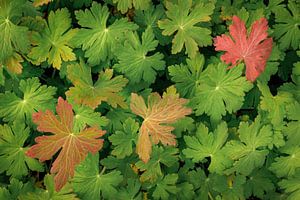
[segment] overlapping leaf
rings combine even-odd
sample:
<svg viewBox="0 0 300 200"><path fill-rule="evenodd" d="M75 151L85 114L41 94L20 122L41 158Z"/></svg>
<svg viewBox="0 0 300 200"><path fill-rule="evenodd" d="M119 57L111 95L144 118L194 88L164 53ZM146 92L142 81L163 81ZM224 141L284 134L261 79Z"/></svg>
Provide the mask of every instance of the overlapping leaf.
<svg viewBox="0 0 300 200"><path fill-rule="evenodd" d="M150 182L154 182L160 177L163 175L162 166L165 166L170 167L177 162L178 158L177 153L178 155L178 149L171 147L162 148L164 147L153 146L153 153L151 159L146 164L145 162L141 160L136 163L137 168L142 172L143 172L141 176L140 177L141 182L150 181Z"/></svg>
<svg viewBox="0 0 300 200"><path fill-rule="evenodd" d="M276 158L275 157L275 162L272 163L270 167L271 170L279 177L287 176L291 176L295 175L296 171L300 168L300 149L299 144L295 145L291 145L285 146L280 149L280 151L283 155Z"/></svg>
<svg viewBox="0 0 300 200"><path fill-rule="evenodd" d="M112 57L113 53L113 49L117 42L119 38L124 38L124 33L133 30L137 29L137 26L132 23L128 22L125 18L118 19L108 26L107 21L109 16L109 12L107 7L95 2L94 1L89 11L87 8L85 11L81 10L75 12L79 25L82 27L74 39L75 44L78 46L82 45L82 49L86 51L84 56L87 57L90 64L93 65L99 64L100 62Z"/></svg>
<svg viewBox="0 0 300 200"><path fill-rule="evenodd" d="M134 6L134 9L139 10L145 10L150 6L151 2L150 0L112 0L114 1L112 2L117 4L117 9L121 11L123 14L127 12L129 10L127 9L132 9Z"/></svg>
<svg viewBox="0 0 300 200"><path fill-rule="evenodd" d="M179 190L176 185L177 179L178 179L178 175L176 174L168 174L159 181L157 182L156 187L154 191L152 197L153 195L154 199L168 199L172 198L170 196L176 195L176 194Z"/></svg>
<svg viewBox="0 0 300 200"><path fill-rule="evenodd" d="M25 5L25 1L23 0L9 1L11 0L1 0L0 3L0 50L1 48L0 55L0 65L3 64L7 66L9 71L19 74L22 72L22 65L20 64L23 60L19 53L28 53L30 45L28 29L27 27L19 25L20 19L22 15L22 10Z"/></svg>
<svg viewBox="0 0 300 200"><path fill-rule="evenodd" d="M44 170L42 165L36 160L32 158L26 157L25 152L30 148L24 145L26 141L29 136L30 131L28 127L25 127L24 123L20 122L15 122L12 127L6 125L0 125L0 160L1 164L0 169L0 173L6 171L6 175L10 175L13 177L21 178L21 176L28 175L29 169L35 171L40 171L40 172Z"/></svg>
<svg viewBox="0 0 300 200"><path fill-rule="evenodd" d="M51 86L47 87L46 85L41 85L38 78L32 78L25 80L21 80L19 84L19 89L23 95L17 95L12 92L0 93L0 117L3 117L3 120L7 122L11 122L15 120L25 121L31 124L32 113L39 110L43 110L50 109L54 108L54 99L53 97L56 92L56 88Z"/></svg>
<svg viewBox="0 0 300 200"><path fill-rule="evenodd" d="M27 155L31 157L38 158L42 162L50 159L59 151L60 151L58 156L51 167L51 173L55 175L55 188L57 192L66 184L69 178L74 176L75 166L85 159L89 151L94 154L102 148L103 140L98 138L105 134L105 132L97 128L86 128L79 132L74 132L73 128L74 118L72 108L72 106L60 97L56 109L58 117L54 115L51 111L47 110L44 112L40 112L33 114L33 121L38 125L37 129L42 132L48 132L54 135L49 135L39 136L35 138L36 144L31 147L27 152Z"/></svg>
<svg viewBox="0 0 300 200"><path fill-rule="evenodd" d="M242 107L244 99L245 93L252 88L252 84L248 81L242 75L243 67L244 66L240 65L227 71L225 64L220 63L216 65L209 65L204 72L203 72L199 81L199 86L196 88L195 97L193 98L191 103L197 115L200 115L204 113L208 114L213 122L218 121L227 113L232 113L236 111Z"/></svg>
<svg viewBox="0 0 300 200"><path fill-rule="evenodd" d="M234 140L229 141L226 145L226 151L229 156L234 162L232 168L228 170L229 174L235 171L244 175L248 175L255 169L264 165L265 160L267 155L268 155L269 151L266 147L273 141L272 136L273 134L271 125L262 125L260 116L259 115L251 125L247 122L241 122L239 126L238 132L240 141Z"/></svg>
<svg viewBox="0 0 300 200"><path fill-rule="evenodd" d="M125 74L129 79L132 83L137 83L143 80L150 83L154 82L157 74L156 71L163 70L165 66L165 62L163 60L163 55L157 52L152 55L148 54L154 51L158 44L158 41L154 39L154 35L152 29L148 28L142 35L142 42L140 40L137 33L130 32L127 34L127 38L123 45L119 46L116 50L116 55L119 61L119 63L114 66L115 69Z"/></svg>
<svg viewBox="0 0 300 200"><path fill-rule="evenodd" d="M193 0L188 0L186 1L178 1L178 4L175 4L170 1L167 1L166 4L167 11L166 12L167 19L163 19L158 21L159 28L163 29L163 35L175 35L172 41L172 54L179 53L185 46L185 51L188 56L194 58L198 50L198 46L203 47L211 44L211 32L208 28L204 28L198 25L202 22L206 22L210 21L210 16L213 12L214 8L214 4L210 3L197 3L194 7L192 1Z"/></svg>
<svg viewBox="0 0 300 200"><path fill-rule="evenodd" d="M33 34L32 38L32 42L34 46L31 50L28 56L30 57L35 64L39 64L47 60L48 64L53 66L55 68L60 69L62 61L72 61L76 59L76 57L72 49L73 44L69 41L73 38L77 31L77 29L73 29L69 30L71 26L71 21L70 14L68 10L64 8L65 9L60 9L55 12L51 11L48 18L48 22L43 22L46 24L45 28L41 33L37 32Z"/></svg>
<svg viewBox="0 0 300 200"><path fill-rule="evenodd" d="M43 200L47 199L60 200L78 200L80 199L76 197L77 195L73 193L73 191L70 184L65 185L60 191L55 191L55 183L53 175L47 174L44 178L45 191L44 189L39 189L33 192L28 192L30 193L23 194L19 197L20 199L21 200Z"/></svg>
<svg viewBox="0 0 300 200"><path fill-rule="evenodd" d="M111 154L116 156L118 158L124 158L125 156L129 156L131 155L133 151L132 149L133 143L136 143L138 134L137 133L140 125L131 118L128 118L123 124L123 130L117 130L114 134L109 137L109 139L112 143L114 145L114 149L112 150Z"/></svg>
<svg viewBox="0 0 300 200"><path fill-rule="evenodd" d="M275 20L276 24L274 26L274 34L275 38L279 40L279 44L280 48L284 49L284 50L290 47L291 47L295 50L299 47L300 41L300 32L299 28L300 18L300 13L299 15L300 8L299 4L295 1L289 1L288 4L288 9L284 8L283 7L278 9L274 12L275 16Z"/></svg>
<svg viewBox="0 0 300 200"><path fill-rule="evenodd" d="M169 125L163 125L176 122L178 119L182 118L186 115L190 114L193 111L183 105L187 103L187 99L179 98L179 96L176 92L175 88L171 87L164 93L162 99L158 93L151 93L148 97L148 101L146 106L144 98L134 93L131 94L131 102L130 107L132 112L142 117L144 120L140 128L140 132L137 145L137 152L139 156L144 162L148 162L150 158L151 153L152 143L157 144L160 142L165 145L176 145L175 135L171 134L171 131L175 128Z"/></svg>
<svg viewBox="0 0 300 200"><path fill-rule="evenodd" d="M85 105L95 109L103 101L105 101L111 105L111 106L116 107L119 105L124 108L126 105L124 101L122 96L118 94L127 83L127 79L123 78L123 76L117 76L113 78L113 70L109 69L99 73L98 79L94 84L92 79L91 68L81 60L80 64L73 64L68 66L67 72L67 76L71 81L75 87L70 87L66 93L67 97L75 101L76 103Z"/></svg>
<svg viewBox="0 0 300 200"><path fill-rule="evenodd" d="M279 127L282 126L284 117L286 116L285 106L293 102L294 100L292 94L288 92L283 91L279 91L274 97L270 91L270 90L266 84L261 84L263 83L258 82L258 86L262 94L260 104L260 108L268 113L268 118L275 127Z"/></svg>
<svg viewBox="0 0 300 200"><path fill-rule="evenodd" d="M80 164L76 169L75 175L73 181L74 190L78 193L80 198L87 199L99 199L103 198L108 199L118 196L117 190L116 188L123 179L121 173L117 170L104 174L104 169L99 173L99 157L98 153L95 155L89 154L85 160L85 161Z"/></svg>
<svg viewBox="0 0 300 200"><path fill-rule="evenodd" d="M200 54L196 54L195 58L186 60L186 66L185 64L177 65L173 65L168 67L169 74L172 76L171 80L176 83L175 85L177 89L182 96L193 97L195 94L196 89L199 83L201 73L204 66L204 56Z"/></svg>
<svg viewBox="0 0 300 200"><path fill-rule="evenodd" d="M184 136L184 139L187 145L187 148L183 150L183 152L187 158L192 158L194 162L203 161L206 157L210 157L211 160L208 168L211 173L216 172L221 174L231 163L225 152L222 148L226 141L228 136L228 130L225 122L222 122L216 129L213 133L209 133L208 128L204 124L200 124L198 128L195 136Z"/></svg>

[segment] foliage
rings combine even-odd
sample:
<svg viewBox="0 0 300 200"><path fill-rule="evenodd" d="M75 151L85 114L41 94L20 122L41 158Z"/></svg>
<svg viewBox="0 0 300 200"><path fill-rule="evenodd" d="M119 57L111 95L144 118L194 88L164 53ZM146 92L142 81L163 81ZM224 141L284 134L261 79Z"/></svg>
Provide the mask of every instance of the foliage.
<svg viewBox="0 0 300 200"><path fill-rule="evenodd" d="M135 199L226 200L281 199L300 200L300 29L300 7L296 0L243 1L217 0L80 0L0 0L0 199L24 200L47 199L67 200L114 199L118 200Z"/></svg>

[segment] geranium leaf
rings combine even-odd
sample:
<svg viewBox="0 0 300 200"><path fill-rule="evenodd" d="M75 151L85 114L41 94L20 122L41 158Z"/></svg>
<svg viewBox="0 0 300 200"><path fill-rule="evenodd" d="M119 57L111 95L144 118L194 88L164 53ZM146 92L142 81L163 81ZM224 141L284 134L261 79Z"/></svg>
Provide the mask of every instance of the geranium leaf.
<svg viewBox="0 0 300 200"><path fill-rule="evenodd" d="M110 199L118 195L116 188L123 179L123 178L120 172L115 170L108 173L104 173L104 171L99 172L99 156L97 152L96 155L89 154L85 160L77 167L73 181L73 186L75 191L84 199L101 199L101 197L106 199Z"/></svg>
<svg viewBox="0 0 300 200"><path fill-rule="evenodd" d="M142 42L140 40L137 33L129 32L125 41L123 45L118 46L115 53L119 61L120 62L113 67L118 71L124 73L127 78L133 83L141 82L139 81L143 80L152 84L155 80L156 76L156 71L165 69L165 63L163 60L163 55L160 53L152 53L158 45L158 41L154 39L154 35L152 29L148 28L143 32L142 37ZM149 55L150 52L153 55Z"/></svg>
<svg viewBox="0 0 300 200"><path fill-rule="evenodd" d="M233 24L229 26L229 30L231 37L225 34L218 36L214 39L214 43L216 51L226 51L226 53L220 57L227 64L232 63L231 67L236 66L239 62L244 61L246 66L246 75L247 79L253 82L264 71L266 64L267 60L271 54L272 48L272 38L268 38L268 32L267 34L268 26L268 21L264 18L259 19L252 24L251 32L248 36L245 24L239 17L233 15Z"/></svg>
<svg viewBox="0 0 300 200"><path fill-rule="evenodd" d="M222 147L223 147L227 139L228 135L228 129L225 122L220 123L214 132L215 133L209 133L207 128L204 124L200 124L198 128L195 136L184 136L184 139L187 145L187 148L183 150L183 152L187 158L192 158L194 162L203 161L206 157L210 157L211 160L208 168L211 173L216 172L222 174L222 171L232 164L227 156L225 151L222 151Z"/></svg>
<svg viewBox="0 0 300 200"><path fill-rule="evenodd" d="M15 120L25 121L32 125L31 118L32 120L32 113L39 110L43 110L50 109L54 108L55 99L53 97L56 92L56 88L51 86L47 87L46 85L41 85L38 78L32 78L25 80L21 80L19 84L19 88L22 94L21 96L17 96L16 94L12 92L0 93L0 117L3 117L3 120L7 122L11 122Z"/></svg>
<svg viewBox="0 0 300 200"><path fill-rule="evenodd" d="M5 124L0 126L0 160L1 164L0 169L0 174L5 170L7 175L11 175L12 177L21 178L21 176L28 175L29 169L40 172L43 171L43 166L36 160L32 158L26 157L25 153L30 147L24 147L25 142L29 136L30 131L28 127L24 127L26 126L21 122L15 122L12 127Z"/></svg>
<svg viewBox="0 0 300 200"><path fill-rule="evenodd" d="M99 73L98 80L93 84L92 76L91 72L91 68L81 60L80 64L76 63L68 66L67 72L67 76L71 81L75 87L70 87L66 93L67 97L75 101L76 103L85 105L90 107L94 109L99 105L100 105L102 101L105 101L112 106L117 108L117 104L124 108L127 107L122 96L118 94L128 82L123 76L119 76L113 77L113 69L108 69Z"/></svg>
<svg viewBox="0 0 300 200"><path fill-rule="evenodd" d="M1 29L0 34L0 65L3 64L10 66L10 71L20 74L22 70L22 66L18 63L23 61L18 53L26 53L29 51L30 45L28 30L27 26L19 26L20 19L22 15L22 10L25 5L25 1L21 0L12 1L8 0L0 0L0 25ZM19 66L12 66L12 60L14 60Z"/></svg>
<svg viewBox="0 0 300 200"><path fill-rule="evenodd" d="M129 10L127 9L132 9L134 7L135 10L147 10L151 3L151 1L149 0L112 0L114 1L112 2L117 4L117 9L121 11L122 14L126 13Z"/></svg>
<svg viewBox="0 0 300 200"><path fill-rule="evenodd" d="M262 125L260 116L259 115L251 125L247 122L241 122L239 126L238 132L240 141L236 140L232 140L227 143L225 147L225 151L230 158L234 161L232 169L227 170L229 174L235 171L244 175L248 175L255 169L259 167L263 166L267 155L270 151L266 148L273 140L272 136L273 134L271 125Z"/></svg>
<svg viewBox="0 0 300 200"><path fill-rule="evenodd" d="M226 112L232 113L236 111L242 107L244 99L245 93L252 88L252 84L248 81L242 76L243 66L241 65L227 71L225 64L220 63L216 65L214 64L208 66L204 72L203 72L199 81L199 86L196 88L195 97L192 99L191 104L196 111L196 115L200 115L204 113L208 114L210 117L212 122L219 122Z"/></svg>
<svg viewBox="0 0 300 200"><path fill-rule="evenodd" d="M213 12L214 8L214 4L208 3L198 3L192 7L192 0L185 1L178 1L178 4L174 4L170 1L166 1L166 7L167 9L166 14L167 18L158 21L159 28L163 29L163 35L171 35L175 34L174 38L172 41L172 55L180 52L184 46L189 57L194 58L198 50L198 46L203 47L211 44L211 32L208 28L204 28L197 25L203 22L207 22L211 20L210 16Z"/></svg>
<svg viewBox="0 0 300 200"><path fill-rule="evenodd" d="M53 68L60 69L62 61L71 61L76 60L76 56L73 52L72 47L73 46L70 41L73 38L77 31L77 29L70 29L71 25L71 20L69 11L66 9L60 9L55 12L51 11L48 18L48 22L44 22L46 25L44 29L41 33L37 32L33 34L32 38L34 46L28 56L31 58L34 64L39 64L47 60L48 64L53 65Z"/></svg>
<svg viewBox="0 0 300 200"><path fill-rule="evenodd" d="M92 65L100 64L100 61L104 61L108 58L112 57L113 53L113 49L119 39L123 37L123 39L126 32L137 29L136 25L128 21L124 18L114 21L111 25L107 26L107 21L109 16L109 12L107 6L103 6L99 3L93 2L93 3L90 9L76 11L75 14L79 24L82 27L74 39L75 45L76 43L78 47L82 45L82 49L86 51L84 56L88 58L88 62Z"/></svg>
<svg viewBox="0 0 300 200"><path fill-rule="evenodd" d="M170 87L165 94L164 92L162 99L158 93L151 93L148 97L148 102L146 106L144 99L136 94L132 92L131 98L131 102L130 107L132 112L142 117L144 120L140 128L140 134L138 139L137 148L137 152L142 160L147 163L150 158L152 143L157 144L160 142L165 145L176 145L175 135L171 134L171 131L175 128L169 125L162 125L165 124L169 124L173 123L187 115L193 111L191 109L184 106L187 102L187 100L179 97L174 87Z"/></svg>
<svg viewBox="0 0 300 200"><path fill-rule="evenodd" d="M121 159L132 154L132 144L137 142L137 132L139 128L139 124L132 119L133 118L128 118L123 124L123 130L117 130L113 135L109 136L109 140L111 141L114 146L114 148L111 153L111 154L116 156L117 158L121 158Z"/></svg>
<svg viewBox="0 0 300 200"><path fill-rule="evenodd" d="M55 175L55 188L57 192L66 184L69 178L74 176L75 166L85 159L89 151L94 154L102 148L103 140L98 138L104 135L106 132L96 128L86 128L77 134L73 129L74 118L71 104L59 97L56 109L58 117L54 115L51 111L47 110L44 112L33 113L33 121L38 125L37 129L42 132L48 132L54 134L52 135L37 136L35 140L37 144L33 145L27 152L27 155L34 158L38 158L42 162L50 159L59 151L60 151L58 156L51 167L51 173Z"/></svg>

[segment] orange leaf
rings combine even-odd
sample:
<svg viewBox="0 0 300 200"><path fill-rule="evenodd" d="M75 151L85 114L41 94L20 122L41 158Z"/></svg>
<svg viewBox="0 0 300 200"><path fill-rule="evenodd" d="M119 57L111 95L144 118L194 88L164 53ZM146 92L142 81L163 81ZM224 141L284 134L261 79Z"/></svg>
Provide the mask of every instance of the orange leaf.
<svg viewBox="0 0 300 200"><path fill-rule="evenodd" d="M131 94L131 102L130 107L132 112L142 117L144 120L140 128L140 133L137 144L137 152L139 156L144 162L148 162L152 149L152 143L157 144L160 142L165 145L176 145L175 135L171 134L171 132L175 128L167 124L175 123L177 120L182 118L186 115L190 114L192 110L183 106L183 105L187 103L187 99L179 98L179 95L171 91L171 88L166 94L165 92L162 99L158 93L151 93L148 99L147 107L144 100L141 96L134 93Z"/></svg>
<svg viewBox="0 0 300 200"><path fill-rule="evenodd" d="M103 143L103 139L97 139L105 134L105 132L96 128L86 128L79 133L73 133L73 115L72 106L66 101L59 97L56 109L58 116L55 116L51 111L47 110L44 112L33 113L33 120L38 126L37 131L53 133L53 135L45 135L37 137L35 140L37 144L33 145L26 153L29 157L39 158L40 162L51 159L59 150L60 152L53 164L51 169L51 173L56 174L54 179L56 191L59 191L67 182L69 178L74 176L75 166L85 159L88 153L88 152L95 153L99 151L102 147Z"/></svg>

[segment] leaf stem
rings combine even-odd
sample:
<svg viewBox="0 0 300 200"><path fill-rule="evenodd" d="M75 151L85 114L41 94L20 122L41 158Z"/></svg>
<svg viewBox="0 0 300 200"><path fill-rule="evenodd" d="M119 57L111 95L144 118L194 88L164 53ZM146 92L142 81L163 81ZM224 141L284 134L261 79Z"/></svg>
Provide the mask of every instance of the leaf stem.
<svg viewBox="0 0 300 200"><path fill-rule="evenodd" d="M210 199L210 200L214 200L214 199L210 192L208 190L208 195Z"/></svg>
<svg viewBox="0 0 300 200"><path fill-rule="evenodd" d="M105 165L102 169L102 170L99 175L102 176L106 169Z"/></svg>

